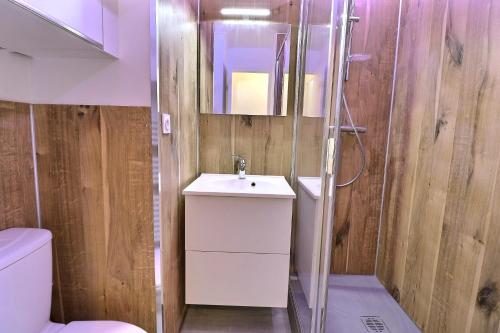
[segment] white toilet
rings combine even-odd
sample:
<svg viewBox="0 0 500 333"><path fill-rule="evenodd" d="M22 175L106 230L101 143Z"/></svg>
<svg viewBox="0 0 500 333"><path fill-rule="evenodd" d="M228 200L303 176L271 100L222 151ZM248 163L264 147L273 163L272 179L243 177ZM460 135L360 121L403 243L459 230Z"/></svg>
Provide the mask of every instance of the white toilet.
<svg viewBox="0 0 500 333"><path fill-rule="evenodd" d="M111 321L78 321L72 322L66 325L49 322L51 303L52 279L52 249L51 244L52 234L48 230L38 229L14 228L0 231L0 332L5 333L121 333L145 333L145 331L133 325L121 322Z"/></svg>

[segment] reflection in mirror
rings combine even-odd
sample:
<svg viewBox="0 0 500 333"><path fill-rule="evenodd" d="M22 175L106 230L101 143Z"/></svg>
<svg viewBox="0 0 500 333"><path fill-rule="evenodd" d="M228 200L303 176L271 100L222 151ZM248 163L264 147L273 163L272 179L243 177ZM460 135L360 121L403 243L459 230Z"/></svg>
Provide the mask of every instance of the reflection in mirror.
<svg viewBox="0 0 500 333"><path fill-rule="evenodd" d="M324 41L329 39L329 27L325 25L309 26L307 42L308 43L305 56L305 71L303 79L304 83L303 90L303 97L302 117L324 117L326 84L327 80L328 56L329 53L328 44Z"/></svg>
<svg viewBox="0 0 500 333"><path fill-rule="evenodd" d="M200 29L200 105L200 113L223 114L256 115L286 116L287 112L288 89L290 58L291 25L287 23L287 14L283 15L287 10L281 8L283 4L276 5L279 10L271 8L276 1L267 1L256 6L235 7L233 1L230 6L218 1L202 1Z"/></svg>

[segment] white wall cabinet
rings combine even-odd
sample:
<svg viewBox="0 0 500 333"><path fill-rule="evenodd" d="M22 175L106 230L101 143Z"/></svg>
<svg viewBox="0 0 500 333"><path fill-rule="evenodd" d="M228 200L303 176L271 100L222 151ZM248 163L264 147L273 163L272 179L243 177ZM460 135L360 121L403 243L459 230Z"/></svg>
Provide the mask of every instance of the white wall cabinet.
<svg viewBox="0 0 500 333"><path fill-rule="evenodd" d="M0 2L0 47L34 57L87 57L118 56L117 33L117 26L118 4L116 0L8 0Z"/></svg>
<svg viewBox="0 0 500 333"><path fill-rule="evenodd" d="M100 44L103 44L103 7L102 0L19 0L15 0L19 3L29 6L34 10L46 17L53 19Z"/></svg>

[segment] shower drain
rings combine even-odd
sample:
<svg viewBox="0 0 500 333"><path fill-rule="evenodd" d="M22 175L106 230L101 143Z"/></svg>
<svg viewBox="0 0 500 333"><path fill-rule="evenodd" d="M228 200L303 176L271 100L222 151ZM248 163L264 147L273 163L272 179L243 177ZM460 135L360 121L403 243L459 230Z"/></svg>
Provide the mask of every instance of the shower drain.
<svg viewBox="0 0 500 333"><path fill-rule="evenodd" d="M378 316L361 316L360 318L368 333L369 332L374 332L378 333L383 332L390 332L390 331L382 319Z"/></svg>

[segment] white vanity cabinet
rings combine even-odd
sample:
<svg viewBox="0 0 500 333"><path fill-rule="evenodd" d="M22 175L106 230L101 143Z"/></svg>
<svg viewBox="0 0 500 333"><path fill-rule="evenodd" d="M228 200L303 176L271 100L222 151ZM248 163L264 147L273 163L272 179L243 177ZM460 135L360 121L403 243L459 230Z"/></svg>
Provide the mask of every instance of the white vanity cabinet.
<svg viewBox="0 0 500 333"><path fill-rule="evenodd" d="M186 298L186 304L225 305L267 307L287 307L292 207L295 194L283 177L265 176L249 176L245 180L233 175L210 175L204 174L184 190L185 200Z"/></svg>

